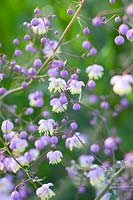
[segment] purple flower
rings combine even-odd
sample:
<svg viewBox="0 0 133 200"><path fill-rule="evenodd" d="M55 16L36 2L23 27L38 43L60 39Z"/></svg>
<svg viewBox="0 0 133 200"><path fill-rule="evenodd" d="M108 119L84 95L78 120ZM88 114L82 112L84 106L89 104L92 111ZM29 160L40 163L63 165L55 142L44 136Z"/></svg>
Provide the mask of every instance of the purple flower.
<svg viewBox="0 0 133 200"><path fill-rule="evenodd" d="M53 135L54 131L54 127L55 121L52 119L50 119L44 120L43 119L39 121L39 125L38 129L39 133L44 133L46 135L50 135L48 134Z"/></svg>
<svg viewBox="0 0 133 200"><path fill-rule="evenodd" d="M55 196L55 194L49 187L53 186L53 184L51 183L46 183L48 184L43 184L41 187L36 190L36 195L40 198L42 199L40 200L47 200L54 196Z"/></svg>
<svg viewBox="0 0 133 200"><path fill-rule="evenodd" d="M128 74L123 74L125 75L116 75L112 77L110 81L111 85L113 85L113 89L115 93L121 96L126 94L130 93L132 89L131 88L130 82L131 83L133 83L133 76Z"/></svg>
<svg viewBox="0 0 133 200"><path fill-rule="evenodd" d="M55 47L56 48L58 44L59 43L55 40L47 40L47 41L43 50L43 53L49 56L52 55L53 55ZM60 51L58 47L58 50L55 52L57 53L61 52Z"/></svg>
<svg viewBox="0 0 133 200"><path fill-rule="evenodd" d="M35 18L37 19L36 22L36 27L35 24L34 26L32 22L32 29L35 34L39 34L40 35L45 34L50 24L50 21L49 24L47 22L50 20L43 18L45 19L39 18Z"/></svg>
<svg viewBox="0 0 133 200"><path fill-rule="evenodd" d="M88 74L89 79L93 79L96 80L102 77L104 69L103 66L95 64L92 65L87 67L86 71Z"/></svg>
<svg viewBox="0 0 133 200"><path fill-rule="evenodd" d="M65 91L66 89L66 84L65 80L64 80L60 78L55 78L51 77L50 79L49 77L50 84L49 82L49 87L48 88L51 93L53 90L54 94L55 92L59 92L60 94L61 91Z"/></svg>
<svg viewBox="0 0 133 200"><path fill-rule="evenodd" d="M58 113L65 112L63 111L67 110L67 105L68 103L67 102L63 103L60 101L60 98L53 98L50 102L51 107L52 105L52 111Z"/></svg>
<svg viewBox="0 0 133 200"><path fill-rule="evenodd" d="M97 188L101 188L102 187L102 183L105 181L105 177L103 168L98 166L99 165L94 165L90 167L92 168L91 169L86 175L90 180L91 185Z"/></svg>
<svg viewBox="0 0 133 200"><path fill-rule="evenodd" d="M55 164L60 163L63 156L61 152L59 151L50 151L47 153L47 157L49 160L49 164Z"/></svg>
<svg viewBox="0 0 133 200"><path fill-rule="evenodd" d="M82 90L82 87L85 86L84 82L82 81L75 80L71 80L69 84L68 83L68 88L67 88L70 92L70 93L74 95L75 94L80 94Z"/></svg>

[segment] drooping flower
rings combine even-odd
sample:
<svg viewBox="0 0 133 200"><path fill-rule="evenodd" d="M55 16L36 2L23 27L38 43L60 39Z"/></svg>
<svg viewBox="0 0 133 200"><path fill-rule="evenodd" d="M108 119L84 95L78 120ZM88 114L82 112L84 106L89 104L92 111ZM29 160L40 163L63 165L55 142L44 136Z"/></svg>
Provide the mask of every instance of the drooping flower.
<svg viewBox="0 0 133 200"><path fill-rule="evenodd" d="M43 119L39 121L39 125L38 129L39 133L44 133L46 135L50 135L48 134L53 135L54 131L54 125L55 121L52 119L50 119L44 120Z"/></svg>
<svg viewBox="0 0 133 200"><path fill-rule="evenodd" d="M28 143L25 139L17 138L13 138L10 142L10 147L13 151L17 153L21 153L25 151L25 149L28 145Z"/></svg>
<svg viewBox="0 0 133 200"><path fill-rule="evenodd" d="M49 164L56 164L60 162L61 162L61 160L63 156L61 152L59 151L50 151L47 153L47 157L49 160Z"/></svg>
<svg viewBox="0 0 133 200"><path fill-rule="evenodd" d="M85 85L83 81L73 80L72 81L71 80L67 89L71 92L70 93L74 95L75 94L80 94L82 90L82 86L86 86Z"/></svg>
<svg viewBox="0 0 133 200"><path fill-rule="evenodd" d="M92 65L87 67L86 71L88 74L89 79L93 79L96 80L102 77L104 69L103 66L95 64Z"/></svg>
<svg viewBox="0 0 133 200"><path fill-rule="evenodd" d="M48 184L43 184L42 187L41 187L36 190L36 195L40 198L42 199L40 200L47 200L54 196L55 196L55 194L49 187L53 186L53 184L51 183L46 183Z"/></svg>
<svg viewBox="0 0 133 200"><path fill-rule="evenodd" d="M91 166L91 169L86 175L90 180L91 185L97 188L103 187L102 186L102 184L105 180L105 176L103 168L98 166L99 165L93 164L95 165Z"/></svg>
<svg viewBox="0 0 133 200"><path fill-rule="evenodd" d="M67 138L66 141L66 147L70 149L72 152L73 148L73 147L80 148L84 145L83 144L81 144L85 142L85 138L80 135L80 133L76 132L71 138Z"/></svg>
<svg viewBox="0 0 133 200"><path fill-rule="evenodd" d="M113 90L116 94L121 95L119 96L125 95L130 93L132 89L130 84L133 83L133 76L132 76L128 74L123 74L125 75L116 75L112 77L110 81L111 85L113 85Z"/></svg>
<svg viewBox="0 0 133 200"><path fill-rule="evenodd" d="M62 100L59 98L54 98L50 101L50 105L52 106L52 111L58 113L65 112L63 111L67 110L67 104L69 104L65 101L64 103L60 101Z"/></svg>
<svg viewBox="0 0 133 200"><path fill-rule="evenodd" d="M64 92L66 89L66 84L65 80L61 79L62 78L57 78L51 77L50 79L49 77L50 84L49 82L49 87L48 88L51 93L53 90L54 94L55 92L59 92L59 94L62 90Z"/></svg>

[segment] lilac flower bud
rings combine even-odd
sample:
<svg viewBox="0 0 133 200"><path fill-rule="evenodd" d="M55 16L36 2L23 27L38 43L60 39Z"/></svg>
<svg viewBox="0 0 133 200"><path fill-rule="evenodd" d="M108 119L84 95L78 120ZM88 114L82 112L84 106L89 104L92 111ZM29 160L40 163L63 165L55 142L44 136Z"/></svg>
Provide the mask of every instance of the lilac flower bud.
<svg viewBox="0 0 133 200"><path fill-rule="evenodd" d="M25 139L27 136L27 132L23 131L20 132L20 137L21 139Z"/></svg>
<svg viewBox="0 0 133 200"><path fill-rule="evenodd" d="M33 18L31 21L31 25L34 26L38 26L39 24L39 20L37 18Z"/></svg>
<svg viewBox="0 0 133 200"><path fill-rule="evenodd" d="M101 26L103 22L102 20L103 19L99 17L95 17L94 19L93 17L92 24L94 26Z"/></svg>
<svg viewBox="0 0 133 200"><path fill-rule="evenodd" d="M129 29L127 33L126 34L126 38L132 42L133 40L133 29Z"/></svg>
<svg viewBox="0 0 133 200"><path fill-rule="evenodd" d="M115 150L117 150L117 146L115 141L114 138L110 137L109 137L104 141L104 145L106 149L107 148L114 151Z"/></svg>
<svg viewBox="0 0 133 200"><path fill-rule="evenodd" d="M82 43L82 47L86 49L88 49L92 46L91 45L89 41L85 41Z"/></svg>
<svg viewBox="0 0 133 200"><path fill-rule="evenodd" d="M16 49L14 53L15 56L20 56L22 54L21 50L17 49Z"/></svg>
<svg viewBox="0 0 133 200"><path fill-rule="evenodd" d="M28 70L28 74L29 76L33 76L36 75L36 70L33 68L29 68Z"/></svg>
<svg viewBox="0 0 133 200"><path fill-rule="evenodd" d="M33 135L30 135L28 138L29 141L34 141L34 139L35 139Z"/></svg>
<svg viewBox="0 0 133 200"><path fill-rule="evenodd" d="M43 149L44 147L44 143L40 140L39 139L35 142L35 146L37 150Z"/></svg>
<svg viewBox="0 0 133 200"><path fill-rule="evenodd" d="M115 22L117 23L121 22L121 18L119 16L115 18Z"/></svg>
<svg viewBox="0 0 133 200"><path fill-rule="evenodd" d="M79 111L80 109L80 104L78 103L74 103L73 106L73 110L75 111Z"/></svg>
<svg viewBox="0 0 133 200"><path fill-rule="evenodd" d="M100 106L102 107L100 108L107 109L109 108L109 103L105 101L104 101L102 102L101 102Z"/></svg>
<svg viewBox="0 0 133 200"><path fill-rule="evenodd" d="M79 186L78 189L78 193L85 193L86 189L84 186Z"/></svg>
<svg viewBox="0 0 133 200"><path fill-rule="evenodd" d="M113 4L117 1L115 0L109 0L110 5L111 4Z"/></svg>
<svg viewBox="0 0 133 200"><path fill-rule="evenodd" d="M119 33L123 35L126 35L129 29L129 26L126 24L121 24L119 27Z"/></svg>
<svg viewBox="0 0 133 200"><path fill-rule="evenodd" d="M72 122L70 125L72 129L73 130L77 130L78 126L76 122Z"/></svg>
<svg viewBox="0 0 133 200"><path fill-rule="evenodd" d="M35 8L34 10L34 14L38 15L39 13L40 15L40 9L39 8Z"/></svg>
<svg viewBox="0 0 133 200"><path fill-rule="evenodd" d="M18 45L19 43L19 39L15 38L13 41L14 46L15 45Z"/></svg>
<svg viewBox="0 0 133 200"><path fill-rule="evenodd" d="M31 38L29 34L27 34L24 36L24 40L29 41Z"/></svg>
<svg viewBox="0 0 133 200"><path fill-rule="evenodd" d="M58 137L56 136L52 136L50 140L51 144L57 144L58 142Z"/></svg>
<svg viewBox="0 0 133 200"><path fill-rule="evenodd" d="M96 84L94 80L89 80L87 84L88 87L91 88L95 88Z"/></svg>
<svg viewBox="0 0 133 200"><path fill-rule="evenodd" d="M73 14L73 10L70 8L67 10L67 14L72 15Z"/></svg>
<svg viewBox="0 0 133 200"><path fill-rule="evenodd" d="M6 134L11 132L14 127L13 123L11 121L7 120L6 120L2 122L1 128L2 132Z"/></svg>
<svg viewBox="0 0 133 200"><path fill-rule="evenodd" d="M35 110L31 107L30 107L26 109L25 114L26 115L31 115L34 111Z"/></svg>
<svg viewBox="0 0 133 200"><path fill-rule="evenodd" d="M26 88L28 85L28 83L26 82L22 82L21 85L21 87Z"/></svg>
<svg viewBox="0 0 133 200"><path fill-rule="evenodd" d="M127 108L129 106L129 102L128 99L124 98L122 98L120 102L120 104L123 108Z"/></svg>
<svg viewBox="0 0 133 200"><path fill-rule="evenodd" d="M114 42L118 45L122 45L125 41L123 37L124 36L119 36L115 37L115 38Z"/></svg>
<svg viewBox="0 0 133 200"><path fill-rule="evenodd" d="M90 29L87 27L86 26L83 30L83 33L87 35L88 34L90 33Z"/></svg>
<svg viewBox="0 0 133 200"><path fill-rule="evenodd" d="M97 52L96 48L92 47L92 49L91 47L87 55L88 56L96 55L97 53Z"/></svg>
<svg viewBox="0 0 133 200"><path fill-rule="evenodd" d="M66 70L62 70L60 73L61 76L64 77L68 76L68 71Z"/></svg>
<svg viewBox="0 0 133 200"><path fill-rule="evenodd" d="M127 7L126 12L128 15L133 16L133 3L131 4Z"/></svg>
<svg viewBox="0 0 133 200"><path fill-rule="evenodd" d="M1 88L0 89L0 95L2 95L6 93L6 89L3 87Z"/></svg>
<svg viewBox="0 0 133 200"><path fill-rule="evenodd" d="M97 144L92 144L90 148L91 152L96 153L98 153L100 149L99 145Z"/></svg>
<svg viewBox="0 0 133 200"><path fill-rule="evenodd" d="M35 59L34 62L34 67L36 68L40 68L42 65L42 61L39 59Z"/></svg>

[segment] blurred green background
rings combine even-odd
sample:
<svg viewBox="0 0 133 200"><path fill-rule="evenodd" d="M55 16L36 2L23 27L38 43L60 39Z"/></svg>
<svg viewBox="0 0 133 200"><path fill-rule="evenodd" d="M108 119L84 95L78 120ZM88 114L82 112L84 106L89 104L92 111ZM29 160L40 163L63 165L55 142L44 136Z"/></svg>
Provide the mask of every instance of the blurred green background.
<svg viewBox="0 0 133 200"><path fill-rule="evenodd" d="M39 7L42 11L44 15L50 14L48 12L52 13L57 15L57 21L55 26L59 32L62 32L70 20L72 16L68 16L66 12L68 8L72 6L72 1L68 0L22 0L0 0L0 42L2 42L2 47L0 51L5 53L11 58L14 48L12 44L12 40L17 37L20 39L20 48L24 46L25 42L23 39L25 33L25 29L23 26L23 21L29 21L32 19L33 13L34 8ZM92 33L88 38L91 42L98 50L98 54L94 58L81 60L73 59L69 61L71 65L83 69L93 63L102 64L105 68L105 74L102 80L98 81L98 90L95 92L101 96L106 95L109 102L112 108L119 103L120 97L111 94L111 100L110 97L110 92L111 88L109 84L109 80L111 76L109 72L111 70L116 70L116 73L121 73L132 62L131 57L131 44L127 41L123 46L119 47L116 46L113 41L117 33L111 26L104 26L99 28L95 28L91 26L91 21L84 20L84 17L81 21L84 26L88 25ZM55 185L58 189L57 190L57 196L53 199L58 200L75 200L80 199L87 200L93 200L93 191L91 196L89 198L87 194L81 194L77 199L76 188L67 177L67 175L64 169L64 166L48 167L41 165L39 167L41 175L48 176L48 180L52 180L59 183ZM110 128L115 126L118 130L118 134L123 140L121 147L122 151L128 151L133 149L133 93L128 96L130 103L130 107L124 111L120 113L116 120L115 118L108 122ZM114 5L110 5L107 0L104 0L99 3L100 0L87 0L85 5L81 13L81 15L91 18L97 15L99 11L108 9L111 10L123 7L123 2L120 0ZM93 128L88 127L89 123L89 112L85 113L85 110L81 111L79 116L76 116L77 120L79 124L79 131L93 133ZM78 54L82 53L82 49L80 47L83 40L78 42L73 43L70 48L67 49L67 52L73 52ZM67 39L74 38L79 31L79 24L76 22L72 27L67 36ZM19 102L19 98L23 97L25 94L22 93L14 96L7 101L18 101L19 107L23 106L23 102ZM77 157L77 153L71 155L68 150L67 155L69 160L69 158L73 159ZM100 109L99 103L98 103L96 108ZM93 141L93 137L94 136L90 135L92 142ZM118 12L122 17L123 12ZM76 117L70 113L70 114L74 119ZM69 166L69 162L63 163ZM110 17L114 14L106 16ZM81 76L84 77L84 72ZM124 3L132 2L128 1ZM120 156L121 158L121 151Z"/></svg>

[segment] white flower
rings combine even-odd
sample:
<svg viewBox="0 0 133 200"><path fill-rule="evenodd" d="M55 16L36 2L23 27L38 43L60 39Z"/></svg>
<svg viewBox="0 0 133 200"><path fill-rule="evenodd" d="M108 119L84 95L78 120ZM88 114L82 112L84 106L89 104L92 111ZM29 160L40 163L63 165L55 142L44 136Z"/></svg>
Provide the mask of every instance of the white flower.
<svg viewBox="0 0 133 200"><path fill-rule="evenodd" d="M69 85L68 88L69 91L70 89L70 93L74 95L75 94L80 94L82 90L82 86L86 86L85 85L83 81L73 80L72 80Z"/></svg>
<svg viewBox="0 0 133 200"><path fill-rule="evenodd" d="M58 79L51 77L53 78L49 78L50 84L49 82L49 87L48 88L51 93L53 90L54 94L55 92L59 92L60 94L61 91L65 91L66 89L66 84L65 80L64 80L60 78L56 78Z"/></svg>
<svg viewBox="0 0 133 200"><path fill-rule="evenodd" d="M36 190L36 195L42 199L40 200L47 200L54 196L55 196L55 194L49 187L53 186L53 184L51 183L47 183L49 184L43 184L42 187L41 187Z"/></svg>
<svg viewBox="0 0 133 200"><path fill-rule="evenodd" d="M95 64L92 65L87 67L86 71L88 74L89 79L93 79L96 80L102 77L104 69L103 66Z"/></svg>
<svg viewBox="0 0 133 200"><path fill-rule="evenodd" d="M86 142L84 140L86 139L79 134L81 133L76 132L71 138L67 138L66 141L66 147L70 149L72 152L73 148L73 147L80 148L82 147L84 142Z"/></svg>
<svg viewBox="0 0 133 200"><path fill-rule="evenodd" d="M39 122L40 126L38 128L39 133L43 133L43 131L46 135L50 135L48 134L53 135L54 131L54 125L55 121L53 119L49 119L47 120L40 120Z"/></svg>
<svg viewBox="0 0 133 200"><path fill-rule="evenodd" d="M26 147L28 146L28 142L24 139L17 138L13 138L10 142L10 147L13 151L15 153L20 153L24 152Z"/></svg>
<svg viewBox="0 0 133 200"><path fill-rule="evenodd" d="M87 176L90 180L91 185L97 188L99 188L103 187L103 182L105 181L105 177L104 170L102 168L95 164L95 165L92 166L91 169L87 174Z"/></svg>
<svg viewBox="0 0 133 200"><path fill-rule="evenodd" d="M113 85L113 90L116 94L121 95L119 96L125 95L130 93L132 89L130 83L133 83L133 76L132 76L128 74L123 74L125 75L116 75L112 77L110 81L111 85Z"/></svg>
<svg viewBox="0 0 133 200"><path fill-rule="evenodd" d="M67 105L68 103L67 102L62 104L63 103L61 103L59 98L55 98L50 101L50 105L52 106L52 111L58 113L65 112L63 111L67 110Z"/></svg>
<svg viewBox="0 0 133 200"><path fill-rule="evenodd" d="M61 158L63 157L62 153L59 151L50 151L47 153L47 157L49 160L49 164L56 164L60 162L61 162Z"/></svg>

